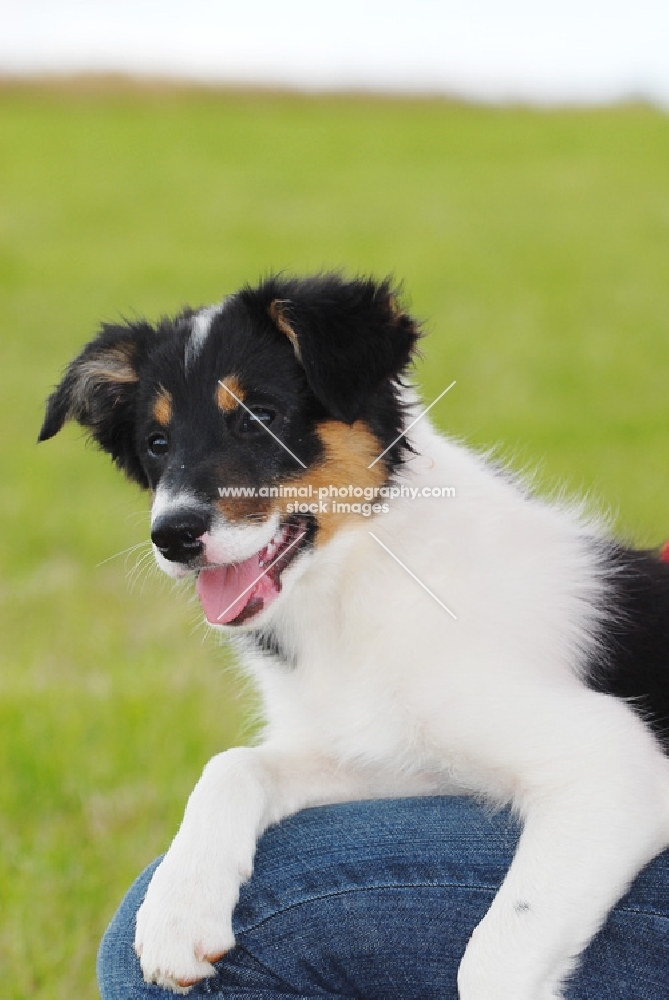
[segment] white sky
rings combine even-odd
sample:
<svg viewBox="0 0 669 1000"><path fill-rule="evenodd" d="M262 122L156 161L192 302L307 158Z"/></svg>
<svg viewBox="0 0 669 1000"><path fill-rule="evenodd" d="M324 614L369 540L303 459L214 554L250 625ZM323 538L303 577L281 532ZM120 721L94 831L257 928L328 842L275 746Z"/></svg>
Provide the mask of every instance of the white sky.
<svg viewBox="0 0 669 1000"><path fill-rule="evenodd" d="M484 100L522 99L540 102L571 101L598 102L639 95L669 107L669 0L356 0L323 3L315 0L93 0L0 0L0 74L94 71L173 76L205 81L274 84L318 89L343 87L444 92Z"/></svg>

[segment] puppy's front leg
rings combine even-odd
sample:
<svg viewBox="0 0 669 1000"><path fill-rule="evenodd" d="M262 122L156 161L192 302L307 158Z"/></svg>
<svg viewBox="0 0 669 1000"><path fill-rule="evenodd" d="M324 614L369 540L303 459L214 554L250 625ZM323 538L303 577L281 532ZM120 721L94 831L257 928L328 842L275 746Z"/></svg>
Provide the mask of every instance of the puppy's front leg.
<svg viewBox="0 0 669 1000"><path fill-rule="evenodd" d="M667 763L649 734L627 706L598 695L590 696L590 714L574 709L581 719L562 716L568 741L555 745L552 758L537 758L524 766L535 782L518 804L525 814L524 828L512 866L489 911L473 933L459 969L458 982L460 1000L561 1000L564 980L574 968L580 955L642 867L669 843L669 773ZM528 751L528 758L542 746L539 739Z"/></svg>
<svg viewBox="0 0 669 1000"><path fill-rule="evenodd" d="M189 799L181 827L153 877L137 917L135 945L145 979L180 992L215 971L211 963L235 945L231 919L241 884L251 876L257 839L267 826L305 806L358 797L365 792L356 787L356 782L311 751L298 754L262 746L257 748L236 748L216 756L207 765Z"/></svg>

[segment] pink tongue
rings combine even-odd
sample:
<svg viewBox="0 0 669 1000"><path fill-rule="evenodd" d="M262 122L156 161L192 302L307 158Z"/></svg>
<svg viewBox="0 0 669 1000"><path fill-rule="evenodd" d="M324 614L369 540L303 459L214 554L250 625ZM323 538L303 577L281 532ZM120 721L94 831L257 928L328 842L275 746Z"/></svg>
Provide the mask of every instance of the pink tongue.
<svg viewBox="0 0 669 1000"><path fill-rule="evenodd" d="M225 624L233 621L254 601L259 604L250 611L249 617L258 612L275 598L279 591L270 574L263 572L258 553L242 563L202 570L198 575L196 589L208 622L212 624Z"/></svg>

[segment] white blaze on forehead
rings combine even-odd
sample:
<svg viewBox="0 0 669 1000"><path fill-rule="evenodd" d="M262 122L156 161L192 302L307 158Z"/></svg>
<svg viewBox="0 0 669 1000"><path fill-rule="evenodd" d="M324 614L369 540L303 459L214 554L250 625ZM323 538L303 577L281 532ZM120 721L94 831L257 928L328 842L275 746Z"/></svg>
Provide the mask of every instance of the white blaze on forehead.
<svg viewBox="0 0 669 1000"><path fill-rule="evenodd" d="M193 318L192 323L192 331L185 348L185 361L186 369L188 369L200 352L210 330L211 324L216 315L220 313L226 301L224 300L217 304L206 307L198 311Z"/></svg>

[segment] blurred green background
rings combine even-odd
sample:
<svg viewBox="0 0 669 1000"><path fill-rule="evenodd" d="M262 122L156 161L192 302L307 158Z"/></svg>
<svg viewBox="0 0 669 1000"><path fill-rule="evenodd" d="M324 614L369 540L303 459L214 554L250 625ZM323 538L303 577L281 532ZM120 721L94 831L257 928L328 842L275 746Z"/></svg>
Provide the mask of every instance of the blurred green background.
<svg viewBox="0 0 669 1000"><path fill-rule="evenodd" d="M0 457L0 642L0 965L3 997L95 998L94 957L99 938L129 882L168 843L205 759L253 732L254 699L235 676L227 653L203 628L194 602L139 561L147 550L147 499L121 478L75 427L36 449L43 401L63 366L103 319L164 313L213 300L274 268L298 272L332 266L403 278L410 304L431 331L417 377L429 401L455 378L458 384L433 410L438 425L480 447L497 443L519 465L539 468L538 483L549 490L562 480L613 513L621 532L638 542L653 545L669 534L669 404L669 118L646 107L543 112L465 107L443 101L305 97L81 84L61 87L5 86L0 89L0 280L2 453Z"/></svg>

